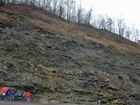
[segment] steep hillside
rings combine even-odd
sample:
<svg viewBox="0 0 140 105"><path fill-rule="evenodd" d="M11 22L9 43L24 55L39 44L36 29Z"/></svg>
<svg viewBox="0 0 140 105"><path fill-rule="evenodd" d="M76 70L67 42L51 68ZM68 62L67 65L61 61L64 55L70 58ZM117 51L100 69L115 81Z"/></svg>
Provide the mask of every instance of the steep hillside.
<svg viewBox="0 0 140 105"><path fill-rule="evenodd" d="M48 12L38 8L22 5L8 4L4 6L0 6L0 87L4 86L8 86L14 89L18 89L19 93L27 90L31 91L33 96L31 100L35 102L50 103L73 103L81 105L95 105L100 98L102 104L107 105L107 104L112 105L140 105L140 45L139 45L120 36L111 33L104 30L101 30L91 27L88 28L84 26L76 24L60 18Z"/></svg>

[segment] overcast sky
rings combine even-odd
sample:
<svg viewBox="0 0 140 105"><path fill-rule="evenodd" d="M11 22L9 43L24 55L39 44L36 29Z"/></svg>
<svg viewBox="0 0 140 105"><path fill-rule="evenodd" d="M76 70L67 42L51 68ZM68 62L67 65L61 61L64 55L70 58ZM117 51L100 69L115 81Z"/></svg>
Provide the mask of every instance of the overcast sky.
<svg viewBox="0 0 140 105"><path fill-rule="evenodd" d="M139 13L140 7L140 0L80 0L83 2L82 3L82 7L88 10L91 8L93 9L93 13L96 15L100 14L105 15L107 14L108 15L113 18L118 18L120 17L125 18L125 21L127 25L131 27L134 23L135 24L135 28L140 29L140 11ZM77 0L75 1L78 3L81 1L79 0Z"/></svg>

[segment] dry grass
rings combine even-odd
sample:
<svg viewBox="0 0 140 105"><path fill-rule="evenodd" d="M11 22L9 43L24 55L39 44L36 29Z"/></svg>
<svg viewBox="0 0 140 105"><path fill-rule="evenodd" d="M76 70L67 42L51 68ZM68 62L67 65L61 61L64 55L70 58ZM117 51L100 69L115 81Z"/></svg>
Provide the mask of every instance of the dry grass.
<svg viewBox="0 0 140 105"><path fill-rule="evenodd" d="M3 13L0 13L0 21L7 20L8 20L8 18L7 14Z"/></svg>
<svg viewBox="0 0 140 105"><path fill-rule="evenodd" d="M51 32L59 34L67 35L64 37L67 37L73 34L76 34L78 37L83 39L83 43L85 41L93 41L105 45L103 46L108 46L112 45L113 46L120 52L124 53L129 52L140 53L140 45L137 44L133 42L115 34L102 30L97 29L93 27L88 28L84 26L76 24L60 18L48 12L38 8L26 6L27 5L19 5L9 4L3 7L0 7L0 10L3 11L19 15L23 15L29 18L30 19L30 23L35 26L48 30ZM2 13L0 13L0 20L7 20L9 19L7 15Z"/></svg>
<svg viewBox="0 0 140 105"><path fill-rule="evenodd" d="M53 77L53 81L56 83L61 83L61 85L68 86L70 85L65 81L65 80L58 77Z"/></svg>

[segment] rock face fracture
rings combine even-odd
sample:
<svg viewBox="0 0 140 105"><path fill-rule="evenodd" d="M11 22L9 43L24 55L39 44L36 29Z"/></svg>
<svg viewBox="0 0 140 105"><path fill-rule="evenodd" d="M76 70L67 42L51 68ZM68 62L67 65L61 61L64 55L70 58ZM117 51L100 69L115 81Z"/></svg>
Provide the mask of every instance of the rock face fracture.
<svg viewBox="0 0 140 105"><path fill-rule="evenodd" d="M32 94L31 101L35 102L48 103L67 103L83 105L97 105L97 102L100 100L101 105L140 105L140 45L139 45L124 38L106 31L97 29L93 27L88 28L74 23L69 22L58 17L51 17L48 12L38 8L25 5L7 4L4 6L0 6L0 87L5 86L18 89L20 95L23 91L29 90Z"/></svg>

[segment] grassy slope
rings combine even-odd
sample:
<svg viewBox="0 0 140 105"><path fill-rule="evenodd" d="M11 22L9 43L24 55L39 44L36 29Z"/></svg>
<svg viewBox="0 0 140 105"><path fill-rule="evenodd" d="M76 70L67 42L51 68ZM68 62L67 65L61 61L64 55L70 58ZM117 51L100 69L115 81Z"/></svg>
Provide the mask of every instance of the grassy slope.
<svg viewBox="0 0 140 105"><path fill-rule="evenodd" d="M80 39L80 37L82 42L91 40L98 43L102 44L106 46L110 46L111 45L115 47L119 51L125 53L125 51L129 52L140 53L140 46L137 44L118 35L114 34L111 33L106 31L97 29L92 27L93 28L88 28L68 21L60 18L56 16L51 14L48 12L41 9L40 9L33 7L32 8L28 6L22 5L23 6L19 5L9 4L3 7L0 7L0 11L4 11L9 13L14 14L20 15L25 17L28 18L30 23L28 24L35 26L35 27L39 27L50 31L51 32L58 34L67 35L67 36L64 37L69 37L68 35L72 35L75 34L79 36L79 40ZM1 13L0 14L0 21L5 20L10 20L9 16L7 14Z"/></svg>

